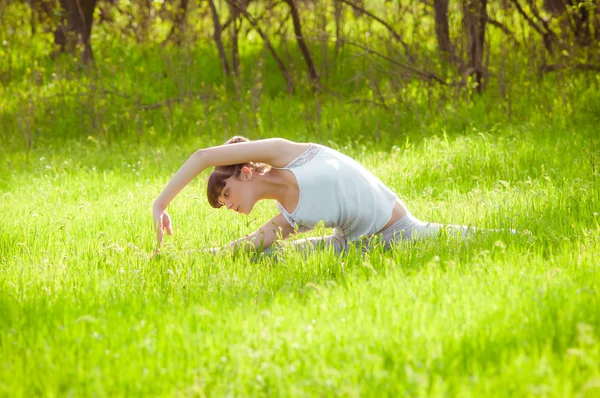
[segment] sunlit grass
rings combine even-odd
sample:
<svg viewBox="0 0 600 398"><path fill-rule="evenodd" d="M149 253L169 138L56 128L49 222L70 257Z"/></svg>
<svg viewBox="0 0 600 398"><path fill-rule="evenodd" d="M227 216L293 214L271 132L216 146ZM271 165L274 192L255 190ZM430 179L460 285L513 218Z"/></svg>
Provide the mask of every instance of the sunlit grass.
<svg viewBox="0 0 600 398"><path fill-rule="evenodd" d="M6 396L55 395L340 395L481 396L485 395L542 396L597 396L600 356L600 276L599 180L586 160L587 137L575 135L575 139L550 138L539 129L523 133L509 129L502 131L434 136L368 152L337 139L338 148L365 163L405 200L414 214L422 220L497 228L517 228L519 235L494 234L460 242L440 238L411 245L400 244L386 252L377 247L364 256L353 252L340 257L326 251L303 257L287 250L279 257L212 256L187 250L219 245L247 233L276 213L273 204L261 203L249 217L211 209L205 200L205 172L169 207L176 227L159 257L152 257L151 203L177 168L202 142L182 142L162 147L129 144L107 147L90 140L70 141L52 148L34 148L26 157L24 150L4 155L3 163L13 170L2 177L0 260L0 392Z"/></svg>

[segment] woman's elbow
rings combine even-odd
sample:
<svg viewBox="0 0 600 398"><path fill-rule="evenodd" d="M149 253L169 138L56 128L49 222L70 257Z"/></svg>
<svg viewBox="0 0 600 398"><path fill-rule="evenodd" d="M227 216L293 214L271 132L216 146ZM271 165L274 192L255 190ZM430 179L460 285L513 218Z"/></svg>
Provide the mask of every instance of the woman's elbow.
<svg viewBox="0 0 600 398"><path fill-rule="evenodd" d="M205 148L201 148L197 150L192 154L192 157L201 158L203 158L205 156L206 150Z"/></svg>

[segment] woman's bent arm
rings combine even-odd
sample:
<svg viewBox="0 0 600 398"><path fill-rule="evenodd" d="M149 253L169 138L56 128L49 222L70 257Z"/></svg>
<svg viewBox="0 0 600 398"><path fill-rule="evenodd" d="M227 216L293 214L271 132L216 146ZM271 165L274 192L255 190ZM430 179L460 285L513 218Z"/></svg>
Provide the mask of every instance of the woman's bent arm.
<svg viewBox="0 0 600 398"><path fill-rule="evenodd" d="M199 174L207 167L204 163L200 154L202 150L199 150L192 155L180 168L165 187L154 203L155 209L163 210L167 208L169 204L177 194Z"/></svg>
<svg viewBox="0 0 600 398"><path fill-rule="evenodd" d="M246 249L265 250L271 246L277 238L286 239L294 230L281 214L281 213L271 219L255 231L249 235L229 243L223 249L237 250L238 249Z"/></svg>
<svg viewBox="0 0 600 398"><path fill-rule="evenodd" d="M165 210L177 194L199 174L205 169L212 166L219 166L239 164L251 162L263 162L275 167L283 167L302 153L308 144L295 143L281 138L274 138L261 140L224 145L197 150L176 173L155 201L153 207L154 226L156 231L156 238L158 246L162 244L164 228L170 236L172 232L171 220Z"/></svg>
<svg viewBox="0 0 600 398"><path fill-rule="evenodd" d="M306 144L299 144L280 138L268 139L225 145L217 146L199 150L194 153L175 174L154 203L156 208L164 210L178 193L199 174L205 169L212 166L221 166L238 164L250 162L263 162L275 167L283 167L298 156L304 151Z"/></svg>

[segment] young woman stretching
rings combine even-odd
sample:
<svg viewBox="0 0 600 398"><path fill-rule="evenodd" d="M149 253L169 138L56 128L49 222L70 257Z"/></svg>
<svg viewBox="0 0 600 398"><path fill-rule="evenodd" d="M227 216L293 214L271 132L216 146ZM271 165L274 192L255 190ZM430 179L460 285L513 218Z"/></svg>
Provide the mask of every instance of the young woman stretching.
<svg viewBox="0 0 600 398"><path fill-rule="evenodd" d="M259 200L274 199L281 212L249 235L228 244L223 249L247 248L259 250L269 249L277 239L285 239L295 232L304 232L310 230L320 221L324 221L326 227L333 228L333 235L292 241L294 246L304 249L311 249L317 246L332 246L335 252L341 252L353 244L359 244L362 238L378 235L386 246L393 242L437 235L441 228L445 228L451 233L465 235L474 229L463 226L443 225L423 222L414 217L394 192L387 187L376 177L353 159L331 148L313 143L298 143L279 138L250 141L242 137L233 137L224 145L197 150L177 172L154 203L153 212L158 248L162 243L164 231L172 235L172 224L166 208L175 196L202 171L211 166L216 167L208 181L207 197L210 205L215 208L222 207L248 215Z"/></svg>

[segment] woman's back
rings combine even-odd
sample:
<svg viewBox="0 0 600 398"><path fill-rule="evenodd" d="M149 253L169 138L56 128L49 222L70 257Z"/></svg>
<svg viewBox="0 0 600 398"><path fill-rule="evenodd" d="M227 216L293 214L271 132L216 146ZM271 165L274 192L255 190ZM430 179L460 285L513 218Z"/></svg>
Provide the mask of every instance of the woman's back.
<svg viewBox="0 0 600 398"><path fill-rule="evenodd" d="M381 182L378 178L353 159L329 147L311 143L308 149L296 159L281 169L289 169L295 176L298 184L300 195L296 209L289 213L279 202L277 205L288 222L303 231L313 228L320 221L324 221L327 228L334 228L348 240L354 240L362 236L373 234L381 230L391 217L394 203L399 197Z"/></svg>

